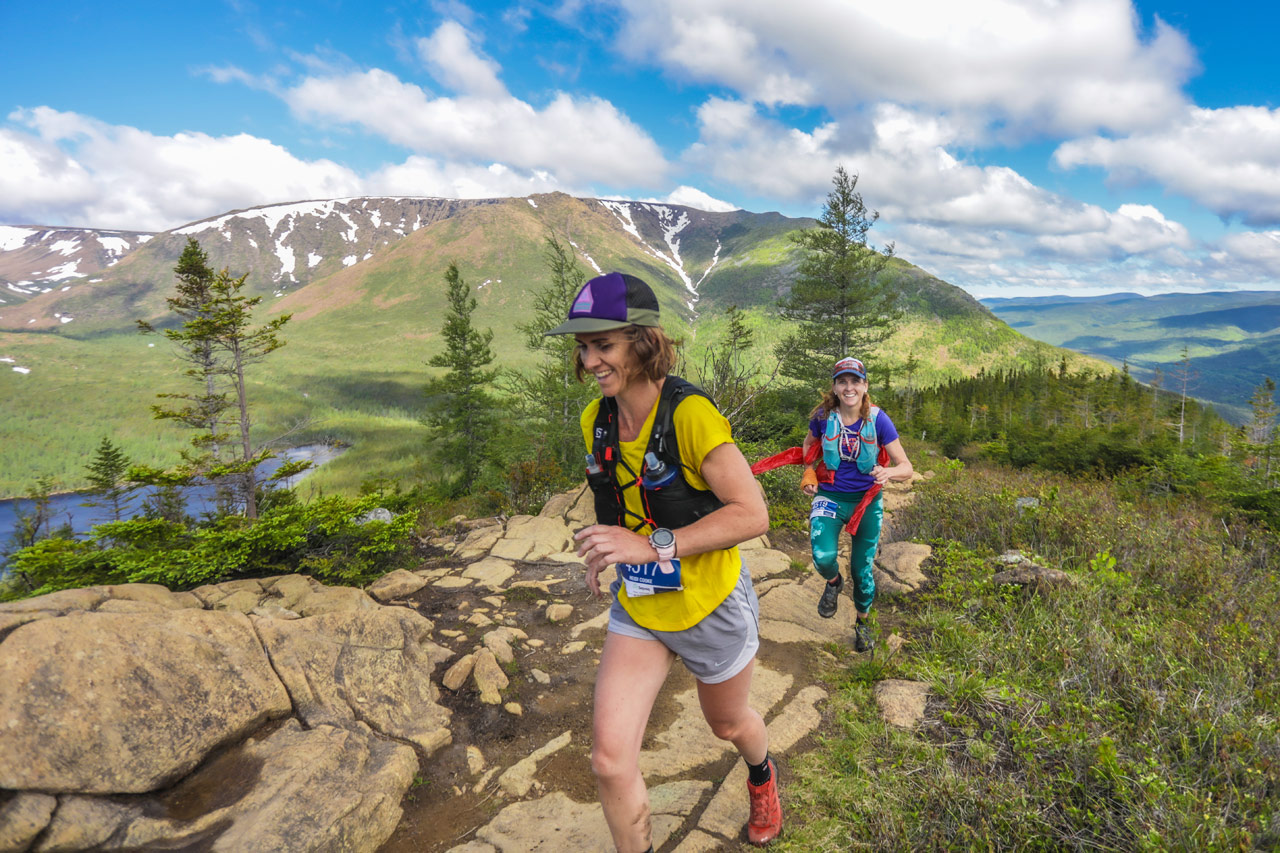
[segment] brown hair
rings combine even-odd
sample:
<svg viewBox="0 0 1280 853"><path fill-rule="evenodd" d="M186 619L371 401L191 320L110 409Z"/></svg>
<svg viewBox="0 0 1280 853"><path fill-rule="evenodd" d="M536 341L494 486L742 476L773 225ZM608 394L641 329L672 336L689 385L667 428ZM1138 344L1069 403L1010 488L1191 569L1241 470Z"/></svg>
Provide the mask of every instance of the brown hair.
<svg viewBox="0 0 1280 853"><path fill-rule="evenodd" d="M828 390L823 396L820 402L809 414L810 420L820 416L827 417L831 411L836 410L839 406L839 401L834 390ZM872 403L868 393L864 393L861 400L859 417L865 420L870 417Z"/></svg>
<svg viewBox="0 0 1280 853"><path fill-rule="evenodd" d="M675 353L674 344L660 327L631 325L623 328L625 339L631 347L639 366L633 375L642 375L654 382L660 381L669 373L675 362ZM582 360L581 347L576 347L573 356L575 375L580 382L584 380L585 370Z"/></svg>

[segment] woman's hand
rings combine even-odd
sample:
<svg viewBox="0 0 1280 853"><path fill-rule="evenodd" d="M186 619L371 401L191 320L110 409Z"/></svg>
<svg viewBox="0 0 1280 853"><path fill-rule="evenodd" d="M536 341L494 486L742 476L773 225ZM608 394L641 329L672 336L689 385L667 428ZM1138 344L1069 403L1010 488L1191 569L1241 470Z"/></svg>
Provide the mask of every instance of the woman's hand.
<svg viewBox="0 0 1280 853"><path fill-rule="evenodd" d="M874 467L870 473L878 484L883 485L891 480L904 481L911 479L914 469L899 439L895 440L884 447L893 465L887 468L878 465Z"/></svg>
<svg viewBox="0 0 1280 853"><path fill-rule="evenodd" d="M624 527L598 524L583 529L573 536L578 543L577 555L584 558L587 568L586 578L587 586L596 597L602 597L598 575L610 565L618 562L640 564L657 560L657 554L646 537Z"/></svg>
<svg viewBox="0 0 1280 853"><path fill-rule="evenodd" d="M815 496L818 490L818 481L816 472L814 469L806 467L802 476L801 486L802 490L807 496L811 497Z"/></svg>

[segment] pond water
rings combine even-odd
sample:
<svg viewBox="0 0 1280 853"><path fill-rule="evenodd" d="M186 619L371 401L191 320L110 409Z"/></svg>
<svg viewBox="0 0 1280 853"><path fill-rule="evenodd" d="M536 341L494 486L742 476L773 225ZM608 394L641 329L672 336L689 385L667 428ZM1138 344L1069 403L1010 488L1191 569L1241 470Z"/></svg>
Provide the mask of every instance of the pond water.
<svg viewBox="0 0 1280 853"><path fill-rule="evenodd" d="M84 494L59 494L50 497L50 508L53 529L68 523L77 536L87 533L93 526L112 520L110 507L88 507L83 504L92 498ZM258 470L261 476L270 476L286 461L309 460L313 467L281 482L284 487L294 487L315 469L342 454L346 448L327 444L316 444L287 449L261 465ZM0 550L7 549L17 525L19 513L28 513L35 509L32 499L19 499L0 500ZM214 510L215 489L210 485L185 489L188 514L197 517ZM155 491L149 487L130 496L122 516L128 518L137 513L145 500ZM0 555L0 576L3 576L4 558Z"/></svg>

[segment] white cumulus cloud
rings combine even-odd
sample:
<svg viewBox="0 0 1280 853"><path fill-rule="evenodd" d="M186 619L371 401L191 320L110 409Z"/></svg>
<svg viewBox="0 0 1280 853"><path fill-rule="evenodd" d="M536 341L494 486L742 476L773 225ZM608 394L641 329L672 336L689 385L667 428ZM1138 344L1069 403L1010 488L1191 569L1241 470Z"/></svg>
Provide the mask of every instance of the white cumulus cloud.
<svg viewBox="0 0 1280 853"><path fill-rule="evenodd" d="M1194 54L1184 36L1160 22L1149 36L1141 32L1129 0L1059 0L1050 3L1019 0L902 0L892 3L846 0L786 4L768 0L620 0L627 17L616 44L621 51L656 63L674 74L732 88L744 98L765 104L821 105L838 112L852 104L889 101L958 114L971 113L1024 131L1080 134L1099 128L1123 130L1157 125L1186 102L1179 89L1195 68Z"/></svg>
<svg viewBox="0 0 1280 853"><path fill-rule="evenodd" d="M1260 226L1280 224L1280 110L1249 106L1218 109L1190 108L1167 127L1115 139L1096 136L1063 143L1054 154L1055 162L1064 167L1096 166L1107 170L1116 183L1151 181L1195 201L1227 220L1236 217L1250 225Z"/></svg>
<svg viewBox="0 0 1280 853"><path fill-rule="evenodd" d="M521 171L545 170L568 184L600 182L617 186L662 184L669 166L654 139L607 100L594 96L578 97L559 91L541 108L509 95L496 77L496 66L476 54L465 31L455 24L445 24L421 44L421 51L445 82L461 91L457 96L439 96L382 69L313 74L281 93L295 114L306 121L354 125L423 156L472 163L500 163ZM443 70L446 63L454 63L454 71Z"/></svg>
<svg viewBox="0 0 1280 853"><path fill-rule="evenodd" d="M220 137L190 132L161 137L129 126L112 125L74 113L40 107L11 113L9 119L29 131L0 130L6 168L0 171L0 215L10 222L46 218L45 223L142 230L161 230L233 208L298 199L353 195L361 184L354 171L327 160L304 161L269 141L243 134Z"/></svg>
<svg viewBox="0 0 1280 853"><path fill-rule="evenodd" d="M478 54L472 46L470 34L456 21L446 21L431 36L417 40L416 45L419 55L427 64L433 76L443 84L458 92L483 97L502 98L507 96L507 90L499 78L499 66L491 60Z"/></svg>

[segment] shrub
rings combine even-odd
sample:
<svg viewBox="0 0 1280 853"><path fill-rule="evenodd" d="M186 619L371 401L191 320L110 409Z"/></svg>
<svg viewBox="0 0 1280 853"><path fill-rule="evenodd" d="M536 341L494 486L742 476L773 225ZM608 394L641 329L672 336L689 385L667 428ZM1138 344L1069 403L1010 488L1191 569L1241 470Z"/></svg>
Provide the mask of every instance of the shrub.
<svg viewBox="0 0 1280 853"><path fill-rule="evenodd" d="M393 568L408 554L409 535L416 525L417 513L410 510L394 517L391 522L359 521L367 511L383 505L382 495L373 494L355 500L328 496L305 504L286 501L276 502L254 522L239 516L225 516L194 526L158 519L140 518L95 526L86 542L57 536L17 552L13 560L15 573L26 578L36 594L95 584L137 582L159 583L172 588L187 588L228 578L302 572L321 579L360 584Z"/></svg>

